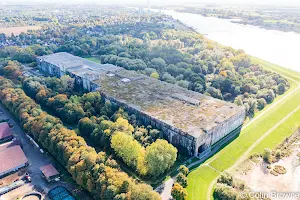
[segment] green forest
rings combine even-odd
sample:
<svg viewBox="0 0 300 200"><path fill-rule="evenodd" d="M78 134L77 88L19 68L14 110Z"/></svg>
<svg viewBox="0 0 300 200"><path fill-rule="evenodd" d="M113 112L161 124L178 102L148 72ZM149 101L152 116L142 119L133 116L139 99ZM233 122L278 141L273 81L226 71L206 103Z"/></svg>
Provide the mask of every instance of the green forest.
<svg viewBox="0 0 300 200"><path fill-rule="evenodd" d="M153 200L161 198L148 184L156 185L162 182L162 178L178 168L187 157L164 138L162 131L144 124L134 115L108 101L98 92L86 92L76 87L73 77L65 76L58 78L39 76L26 76L24 72L31 72L37 70L36 57L59 52L66 52L105 64L108 63L152 77L200 93L245 107L249 119L274 101L276 97L285 93L290 87L289 82L283 77L252 62L249 56L243 51L220 45L189 29L168 16L160 14L141 14L129 8L117 7L83 7L75 15L63 13L72 13L74 7L54 8L62 12L55 12L49 7L48 14L37 17L41 10L33 6L30 13L27 7L11 7L24 15L5 17L5 9L0 16L0 24L9 27L27 25L39 25L40 29L17 35L0 34L0 100L14 115L20 122L24 130L40 144L64 166L77 184L92 194L96 199L115 200ZM188 198L186 193L188 169L181 165L172 192L173 198L182 200Z"/></svg>

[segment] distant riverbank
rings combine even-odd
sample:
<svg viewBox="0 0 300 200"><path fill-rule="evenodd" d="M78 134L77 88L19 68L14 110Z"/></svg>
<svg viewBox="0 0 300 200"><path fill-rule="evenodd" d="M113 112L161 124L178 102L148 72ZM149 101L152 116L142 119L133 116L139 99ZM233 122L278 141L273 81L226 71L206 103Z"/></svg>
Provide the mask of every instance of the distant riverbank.
<svg viewBox="0 0 300 200"><path fill-rule="evenodd" d="M184 8L179 8L175 9L175 11L183 13L199 14L205 17L215 17L223 19L230 19L232 22L245 25L250 25L269 30L276 30L286 32L291 32L300 33L300 24L296 22L296 20L292 16L286 17L286 16L282 19L278 16L266 16L258 12L246 10L240 11L242 10L238 10L214 9L196 8L190 7L186 7Z"/></svg>
<svg viewBox="0 0 300 200"><path fill-rule="evenodd" d="M205 35L208 38L226 46L230 46L236 49L243 49L249 54L262 59L293 70L300 71L300 65L298 59L300 55L299 51L300 43L300 35L292 32L287 32L268 30L248 25L243 25L234 23L229 20L212 17L205 17L198 14L182 13L171 10L162 10L162 13L169 15L178 20L187 26L192 28L198 32Z"/></svg>

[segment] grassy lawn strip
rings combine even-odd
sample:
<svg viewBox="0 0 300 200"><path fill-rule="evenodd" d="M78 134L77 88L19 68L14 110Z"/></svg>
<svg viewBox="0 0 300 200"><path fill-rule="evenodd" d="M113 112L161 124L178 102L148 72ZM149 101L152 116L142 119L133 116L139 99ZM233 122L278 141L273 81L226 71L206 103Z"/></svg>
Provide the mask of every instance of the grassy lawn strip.
<svg viewBox="0 0 300 200"><path fill-rule="evenodd" d="M262 153L265 148L268 148L273 149L277 146L286 138L290 136L294 133L296 132L300 125L300 110L299 110L293 114L289 119L285 121L285 123L281 125L269 135L258 145L252 150L251 154L256 153Z"/></svg>
<svg viewBox="0 0 300 200"><path fill-rule="evenodd" d="M204 163L207 163L213 160L209 165L220 171L224 171L233 165L252 144L265 133L279 122L283 118L299 106L300 90L291 95L284 101L280 103L272 110L253 123L243 130L238 138ZM207 194L213 192L209 190L209 185L218 177L219 173L204 165L202 165L190 173L188 177L188 200L203 200L207 199ZM261 142L257 147L253 149L253 152L261 152L265 147L273 148L278 144L283 141L284 138L292 134L300 122L295 120L300 118L300 111L292 115L285 123L281 125ZM252 62L260 64L266 68L277 72L300 82L300 73L284 68L256 58L252 58ZM298 84L290 80L291 86L289 92L294 90ZM282 96L276 98L275 102L284 97Z"/></svg>
<svg viewBox="0 0 300 200"><path fill-rule="evenodd" d="M264 115L261 119L255 122L242 131L239 137L220 152L219 157L212 161L211 166L221 171L222 171L232 166L247 149L259 138L266 132L270 129L283 118L299 106L300 92L299 90L298 92L292 95L285 101L269 112Z"/></svg>
<svg viewBox="0 0 300 200"><path fill-rule="evenodd" d="M251 57L251 59L252 63L257 64L259 64L265 68L268 69L275 71L280 74L283 75L284 75L298 81L300 81L300 73L286 68L281 67L278 65L265 61L255 57Z"/></svg>
<svg viewBox="0 0 300 200"><path fill-rule="evenodd" d="M210 184L214 179L220 175L220 174L209 167L204 165L191 172L190 173L188 176L188 188L187 186L188 198L190 200L202 200L206 199L206 195Z"/></svg>

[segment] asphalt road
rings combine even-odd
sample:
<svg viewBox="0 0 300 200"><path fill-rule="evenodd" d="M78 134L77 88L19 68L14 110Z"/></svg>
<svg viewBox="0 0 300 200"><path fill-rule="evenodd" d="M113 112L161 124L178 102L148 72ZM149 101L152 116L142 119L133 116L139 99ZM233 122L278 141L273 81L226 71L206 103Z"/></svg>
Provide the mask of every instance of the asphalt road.
<svg viewBox="0 0 300 200"><path fill-rule="evenodd" d="M30 141L26 136L24 132L21 128L19 124L8 110L1 104L0 103L0 108L3 112L3 114L0 114L0 119L9 119L9 122L14 125L13 126L12 130L14 137L21 141L22 145L22 148L28 160L29 164L29 166L27 170L32 179L32 183L30 184L25 184L26 187L30 186L36 189L40 192L47 192L54 187L58 185L62 185L66 187L66 186L67 185L62 182L48 184L43 178L41 173L39 169L42 166L52 163L51 160L51 156L47 156L46 154L42 154ZM8 193L6 194L9 195L15 191L15 190L14 190ZM20 188L16 189L16 190L20 190L23 186ZM4 198L4 195L1 197Z"/></svg>

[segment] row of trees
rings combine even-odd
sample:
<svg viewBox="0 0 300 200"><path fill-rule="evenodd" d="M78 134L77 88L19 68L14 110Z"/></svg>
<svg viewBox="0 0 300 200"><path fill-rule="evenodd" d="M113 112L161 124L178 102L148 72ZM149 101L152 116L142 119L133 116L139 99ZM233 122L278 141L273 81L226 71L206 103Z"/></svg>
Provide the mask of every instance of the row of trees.
<svg viewBox="0 0 300 200"><path fill-rule="evenodd" d="M178 174L176 177L176 179L171 191L171 193L172 197L176 200L186 200L187 198L187 192L185 188L186 188L188 184L187 180L187 176L189 172L189 170L186 166L182 165L181 165L178 170L179 173Z"/></svg>
<svg viewBox="0 0 300 200"><path fill-rule="evenodd" d="M96 199L115 200L135 199L138 200L151 200L160 199L160 196L147 185L137 183L125 173L120 170L117 163L103 152L97 153L94 148L88 146L83 138L79 136L73 131L65 128L60 120L42 111L39 105L26 95L22 89L18 88L8 79L0 78L0 100L20 121L25 131L27 132L56 158L70 173L75 181L81 186L93 194Z"/></svg>
<svg viewBox="0 0 300 200"><path fill-rule="evenodd" d="M79 131L81 135L91 137L97 146L103 148L112 148L115 154L123 160L125 164L129 166L143 176L157 177L170 168L176 160L177 156L177 149L166 141L161 139L162 135L160 131L148 127L138 126L134 115L129 116L123 109L116 110L109 102L102 98L99 92L93 92L87 93L81 96L73 95L69 96L65 94L58 94L53 90L47 87L47 81L50 79L38 78L26 78L23 82L23 87L25 92L32 97L52 111L64 121L70 124L78 124Z"/></svg>

